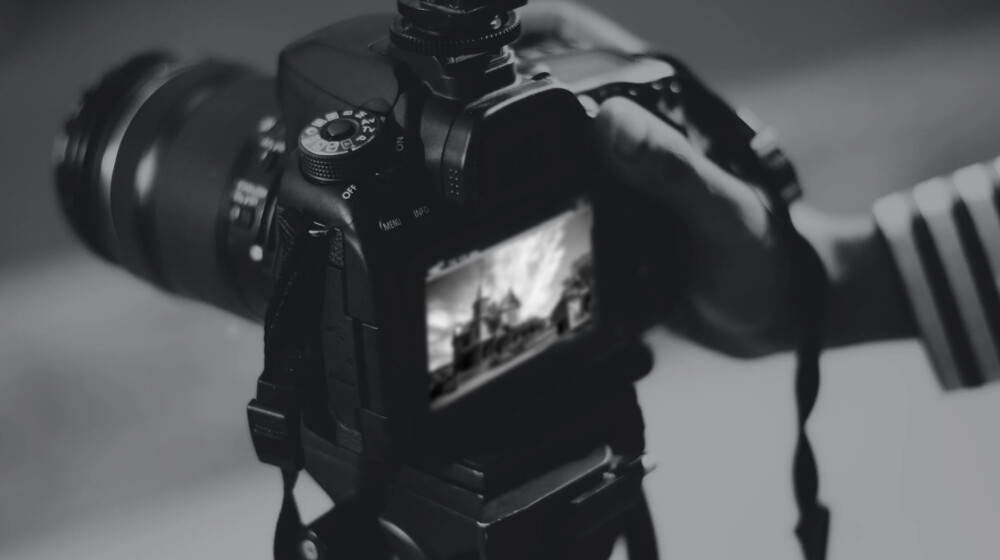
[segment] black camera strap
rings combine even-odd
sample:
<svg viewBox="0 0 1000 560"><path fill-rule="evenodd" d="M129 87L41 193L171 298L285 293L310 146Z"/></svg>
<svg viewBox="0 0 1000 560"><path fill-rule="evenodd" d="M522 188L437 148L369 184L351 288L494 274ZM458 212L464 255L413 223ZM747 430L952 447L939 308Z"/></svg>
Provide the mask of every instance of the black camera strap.
<svg viewBox="0 0 1000 560"><path fill-rule="evenodd" d="M824 265L812 246L794 227L787 205L774 203L772 198L771 215L776 228L782 233L792 261L793 292L796 299L798 319L803 328L797 351L795 386L798 430L793 462L793 487L800 518L796 533L806 560L825 560L827 554L830 518L830 511L819 499L819 479L817 463L807 432L807 422L816 404L820 383L820 358L822 350L823 324L826 313L828 293L828 281Z"/></svg>
<svg viewBox="0 0 1000 560"><path fill-rule="evenodd" d="M795 384L798 418L798 434L793 463L793 486L800 517L796 532L806 560L825 560L829 533L830 512L819 500L819 481L817 463L808 437L806 425L817 399L820 382L820 361L829 287L825 268L814 248L796 229L790 215L789 205L801 196L802 191L794 168L767 131L760 131L696 78L685 65L673 57L661 55L677 71L680 82L680 101L686 124L695 127L708 141L708 156L731 172L761 189L770 212L773 226L787 250L790 258L794 303L801 334L798 346Z"/></svg>
<svg viewBox="0 0 1000 560"><path fill-rule="evenodd" d="M325 269L330 248L328 229L295 211L279 212L277 220L280 264L268 303L264 325L264 368L258 380L257 394L247 407L252 440L259 459L281 469L283 488L282 502L276 526L273 547L275 560L300 560L304 558L362 558L362 550L375 551L378 558L389 556L384 542L376 537L378 522L374 506L361 498L338 502L333 509L306 525L302 520L293 490L304 464L301 429L303 418L311 414L326 415L325 400L308 399L308 395L325 394L322 349L320 336L325 283Z"/></svg>
<svg viewBox="0 0 1000 560"><path fill-rule="evenodd" d="M293 212L282 212L277 219L281 262L268 304L264 324L264 368L258 380L257 395L248 405L248 417L254 446L260 461L280 467L282 472L283 497L274 537L274 559L279 560L298 560L306 529L302 522L293 492L303 462L300 433L300 425L306 404L304 397L323 380L321 355L318 337L322 306L316 303L322 301L324 286L324 266L328 245L325 229L315 227L301 215Z"/></svg>

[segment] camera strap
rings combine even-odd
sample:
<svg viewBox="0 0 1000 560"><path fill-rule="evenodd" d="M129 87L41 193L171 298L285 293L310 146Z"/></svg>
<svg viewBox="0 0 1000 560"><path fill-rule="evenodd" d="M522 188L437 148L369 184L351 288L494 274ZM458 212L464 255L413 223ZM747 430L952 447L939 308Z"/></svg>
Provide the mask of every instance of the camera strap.
<svg viewBox="0 0 1000 560"><path fill-rule="evenodd" d="M328 245L325 229L317 227L296 212L282 212L277 219L281 262L268 304L264 324L264 368L258 380L256 397L248 404L248 418L255 451L262 462L281 468L283 484L283 498L274 538L274 559L279 560L298 560L306 528L302 523L293 490L303 463L300 430L300 424L306 403L305 399L323 380L319 333L321 306L324 288L324 266Z"/></svg>
<svg viewBox="0 0 1000 560"><path fill-rule="evenodd" d="M794 168L775 142L775 136L765 130L761 131L697 79L685 65L673 57L658 55L675 68L679 79L679 94L686 125L693 126L708 142L707 156L729 171L761 189L770 212L772 224L788 252L791 265L794 303L801 334L798 346L795 385L798 419L798 434L793 463L793 486L800 518L796 533L806 560L825 560L829 533L830 512L819 500L819 481L817 463L808 437L806 425L817 399L820 382L820 361L829 287L825 268L814 248L796 229L790 215L789 204L801 197L802 191Z"/></svg>

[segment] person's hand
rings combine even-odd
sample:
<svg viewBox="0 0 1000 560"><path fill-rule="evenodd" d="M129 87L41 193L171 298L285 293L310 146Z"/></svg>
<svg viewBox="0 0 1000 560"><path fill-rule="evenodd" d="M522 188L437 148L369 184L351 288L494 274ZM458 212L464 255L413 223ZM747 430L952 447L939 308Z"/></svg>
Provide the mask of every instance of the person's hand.
<svg viewBox="0 0 1000 560"><path fill-rule="evenodd" d="M615 98L604 103L595 123L597 139L616 187L647 193L663 204L662 217L684 233L686 249L683 261L673 268L685 270L677 309L666 319L669 326L699 343L736 356L754 356L791 348L798 340L799 327L793 301L789 257L770 220L767 209L754 188L716 165L676 130L630 100ZM820 254L831 280L825 343L830 346L914 335L903 291L892 268L890 255L870 216L834 217L798 204L791 209L797 228Z"/></svg>
<svg viewBox="0 0 1000 560"><path fill-rule="evenodd" d="M683 265L686 269L682 313L672 313L670 326L706 345L736 355L756 355L789 346L794 324L790 298L790 269L787 252L772 229L767 210L754 189L722 169L697 150L681 133L635 103L622 98L608 100L602 107L595 124L608 168L623 188L649 193L664 204L664 220L672 220L690 242Z"/></svg>

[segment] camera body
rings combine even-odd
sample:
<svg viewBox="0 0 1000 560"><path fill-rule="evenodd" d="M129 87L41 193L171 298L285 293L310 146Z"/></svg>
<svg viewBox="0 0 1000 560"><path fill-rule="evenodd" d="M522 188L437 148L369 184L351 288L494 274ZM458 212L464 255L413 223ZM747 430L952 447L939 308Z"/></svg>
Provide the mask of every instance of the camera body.
<svg viewBox="0 0 1000 560"><path fill-rule="evenodd" d="M328 426L302 426L314 443L305 446L305 466L335 499L361 487L362 456L410 455L459 458L473 450L528 442L531 432L548 431L554 417L578 419L611 395L630 393L632 381L649 371L650 358L636 338L649 323L651 255L633 223L642 207L616 191L601 170L590 128L596 104L613 95L628 95L665 117L675 108L672 66L657 59L552 43L530 45L515 57L503 49L471 70L444 66L439 60L400 49L387 36L393 15L364 16L327 27L291 45L281 55L277 82L287 146L299 146L287 159L276 195L277 212L304 218L330 234L321 330L328 409L334 420ZM364 146L352 153L351 174L331 177L302 159L301 151L329 149L321 130L337 120L351 119ZM516 317L528 302L534 311L530 317Z"/></svg>

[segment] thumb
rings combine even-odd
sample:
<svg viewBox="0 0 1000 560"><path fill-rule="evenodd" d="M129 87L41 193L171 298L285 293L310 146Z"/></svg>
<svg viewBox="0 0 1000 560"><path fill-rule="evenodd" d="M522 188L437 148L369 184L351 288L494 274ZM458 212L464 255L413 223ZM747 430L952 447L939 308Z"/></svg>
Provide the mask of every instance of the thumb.
<svg viewBox="0 0 1000 560"><path fill-rule="evenodd" d="M624 187L648 193L664 201L689 223L699 228L710 228L742 222L741 226L762 232L766 225L766 213L759 199L750 187L720 168L694 147L683 134L634 102L623 98L612 98L602 105L595 124L598 146L611 173Z"/></svg>

